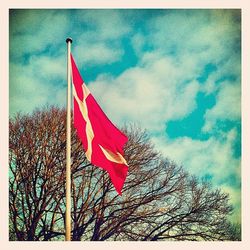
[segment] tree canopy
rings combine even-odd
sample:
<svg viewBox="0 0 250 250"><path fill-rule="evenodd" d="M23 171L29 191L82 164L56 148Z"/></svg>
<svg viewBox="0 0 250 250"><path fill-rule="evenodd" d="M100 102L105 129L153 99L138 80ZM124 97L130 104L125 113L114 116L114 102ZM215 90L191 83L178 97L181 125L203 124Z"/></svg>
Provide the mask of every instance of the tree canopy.
<svg viewBox="0 0 250 250"><path fill-rule="evenodd" d="M181 167L165 158L158 152L154 148L148 137L146 132L134 125L123 128L129 139L125 147L125 157L129 166L129 173L124 186L122 197L117 194L106 172L99 168L90 164L86 158L80 141L77 137L75 129L72 133L72 152L71 156L72 164L72 210L71 214L72 224L72 240L77 241L83 240L102 241L106 240L117 241L146 241L169 240L240 240L240 231L228 221L228 216L232 211L232 207L229 203L229 195L218 189L214 189L209 182L202 181L191 175ZM49 107L42 110L36 110L30 115L19 115L9 120L9 212L10 240L28 240L35 241L64 240L65 193L66 131L66 110L55 107Z"/></svg>

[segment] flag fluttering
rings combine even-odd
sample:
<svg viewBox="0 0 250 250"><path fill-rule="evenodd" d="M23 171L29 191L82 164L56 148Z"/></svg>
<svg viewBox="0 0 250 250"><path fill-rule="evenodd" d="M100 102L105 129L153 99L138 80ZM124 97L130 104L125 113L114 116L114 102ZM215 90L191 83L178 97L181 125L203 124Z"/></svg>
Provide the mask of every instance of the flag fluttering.
<svg viewBox="0 0 250 250"><path fill-rule="evenodd" d="M85 84L75 63L73 56L71 55L72 76L73 84L74 108L74 125L77 131L77 133L82 142L87 159L94 165L100 167L108 172L112 182L116 190L120 195L128 172L128 165L123 156L124 156L123 148L128 139L126 135L119 130L108 118L102 110Z"/></svg>

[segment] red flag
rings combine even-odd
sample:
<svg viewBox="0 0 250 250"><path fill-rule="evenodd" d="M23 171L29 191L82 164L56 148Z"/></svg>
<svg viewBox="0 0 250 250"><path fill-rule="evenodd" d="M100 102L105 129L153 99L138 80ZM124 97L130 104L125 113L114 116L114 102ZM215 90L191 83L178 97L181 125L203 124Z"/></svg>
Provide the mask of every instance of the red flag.
<svg viewBox="0 0 250 250"><path fill-rule="evenodd" d="M126 135L117 128L114 125L108 118L102 110L86 86L78 70L72 55L71 56L71 60L73 84L74 108L74 125L81 140L87 158L92 164L102 168L107 171L115 188L120 195L128 172L128 166L126 161L123 156L124 155L123 148L128 139Z"/></svg>

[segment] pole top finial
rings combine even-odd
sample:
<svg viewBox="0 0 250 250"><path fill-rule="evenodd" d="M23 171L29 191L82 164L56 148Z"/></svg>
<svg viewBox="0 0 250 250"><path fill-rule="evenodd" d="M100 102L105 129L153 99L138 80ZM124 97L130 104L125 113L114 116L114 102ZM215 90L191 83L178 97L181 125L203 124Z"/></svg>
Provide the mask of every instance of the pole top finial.
<svg viewBox="0 0 250 250"><path fill-rule="evenodd" d="M66 40L66 43L70 42L71 44L73 42L72 38L68 37Z"/></svg>

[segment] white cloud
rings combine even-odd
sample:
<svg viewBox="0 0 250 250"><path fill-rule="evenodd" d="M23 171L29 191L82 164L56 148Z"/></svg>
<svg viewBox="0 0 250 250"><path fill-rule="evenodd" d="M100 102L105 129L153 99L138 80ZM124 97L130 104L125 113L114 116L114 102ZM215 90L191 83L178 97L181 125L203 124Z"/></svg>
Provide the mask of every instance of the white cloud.
<svg viewBox="0 0 250 250"><path fill-rule="evenodd" d="M121 44L121 39L131 31L131 27L129 25L127 21L121 13L117 10L87 10L83 12L79 10L76 15L76 22L83 26L89 26L85 31L83 27L83 31L75 35L77 37L76 42L73 51L77 60L80 64L89 65L103 65L108 64L119 61L121 59L125 52Z"/></svg>
<svg viewBox="0 0 250 250"><path fill-rule="evenodd" d="M217 67L217 71L213 73L213 79L209 76L210 82L205 85L201 91L206 91L208 95L216 91L216 85L214 81L219 79L226 75L240 75L241 65L239 53L240 41L240 23L235 21L238 15L234 10L230 11L219 10L207 12L206 10L179 10L166 13L165 15L161 15L149 20L146 24L149 32L145 34L139 33L134 35L132 39L132 44L139 58L145 54L144 47L150 47L154 52L158 52L162 57L166 55L174 58L178 62L185 62L186 74L181 74L184 80L194 76L198 77L203 73L204 67L208 64L212 64ZM178 65L176 65L178 70Z"/></svg>
<svg viewBox="0 0 250 250"><path fill-rule="evenodd" d="M88 25L88 31L82 36L82 40L88 40L92 41L95 40L99 41L118 39L131 31L131 28L128 23L126 19L119 10L111 10L107 9L105 10L101 10L95 9L97 10L85 10L84 13L82 11L78 11L77 14L78 19L82 23Z"/></svg>
<svg viewBox="0 0 250 250"><path fill-rule="evenodd" d="M236 83L233 83L226 81L220 85L220 87L216 102L216 105L210 109L206 111L205 118L205 124L203 128L201 129L205 132L209 132L212 131L218 120L239 120L241 117L241 109L240 105L241 101L241 95L240 84Z"/></svg>
<svg viewBox="0 0 250 250"><path fill-rule="evenodd" d="M207 95L213 94L214 92L215 94L219 87L219 86L216 82L218 81L220 76L217 71L210 73L208 77L204 83L202 85L200 89L202 93L203 92Z"/></svg>
<svg viewBox="0 0 250 250"><path fill-rule="evenodd" d="M108 64L119 61L121 58L124 52L123 50L119 48L115 49L103 43L94 43L96 44L90 43L82 43L79 45L74 47L75 55L78 64L82 64L86 66L90 64L91 65L99 65Z"/></svg>
<svg viewBox="0 0 250 250"><path fill-rule="evenodd" d="M47 92L40 80L35 77L30 75L31 72L27 72L26 68L19 65L10 64L12 74L10 76L10 89L11 87L10 96L10 110L14 113L17 111L21 111L28 112L32 111L34 108L45 104L47 99ZM23 72L24 71L27 73L23 74Z"/></svg>
<svg viewBox="0 0 250 250"><path fill-rule="evenodd" d="M47 104L56 104L60 106L64 106L66 102L66 64L63 57L54 58L43 56L33 56L28 64L24 65L17 63L10 63L10 110L12 115L18 111L29 112L33 111L35 107L41 107ZM65 88L62 88L62 83L65 82Z"/></svg>
<svg viewBox="0 0 250 250"><path fill-rule="evenodd" d="M145 42L145 38L144 35L140 33L136 33L131 39L131 43L134 49L137 56L140 57L143 53L142 54L143 49L143 45L144 47L146 40Z"/></svg>
<svg viewBox="0 0 250 250"><path fill-rule="evenodd" d="M66 61L66 57L61 56L59 57L53 57L42 55L38 56L31 56L31 57L27 66L23 67L29 70L27 71L32 71L34 75L36 75L39 77L43 77L44 79L48 79L53 78L58 80L63 79L65 79L66 73L66 67L67 63ZM54 83L50 80L52 85ZM49 82L45 83L48 84L48 83Z"/></svg>
<svg viewBox="0 0 250 250"><path fill-rule="evenodd" d="M39 53L46 50L49 46L55 49L61 44L65 44L65 39L68 32L69 28L70 21L67 15L59 11L53 10L19 11L15 10L13 19L11 25L11 32L12 38L10 41L10 51L12 55L19 59L27 54L34 53Z"/></svg>
<svg viewBox="0 0 250 250"><path fill-rule="evenodd" d="M233 204L234 208L234 212L230 217L231 221L238 223L241 223L241 197L240 192L241 194L241 188L236 188L232 186L225 184L220 186L221 190L226 193L229 194L229 199L231 204Z"/></svg>
<svg viewBox="0 0 250 250"><path fill-rule="evenodd" d="M192 173L201 176L208 174L212 174L214 179L218 183L227 177L233 171L238 175L239 160L234 158L233 149L233 145L237 135L237 131L233 129L229 132L224 134L218 138L213 136L206 140L196 140L189 137L181 137L173 140L162 137L154 137L153 140L156 144L169 159L174 160L177 164L182 165L188 169Z"/></svg>
<svg viewBox="0 0 250 250"><path fill-rule="evenodd" d="M240 187L236 185L235 180L240 183L241 178L240 163L241 165L240 159L234 158L234 145L237 135L237 129L233 129L227 133L225 133L219 137L212 136L207 140L196 140L189 137L182 137L175 139L170 139L163 136L153 137L152 140L158 150L159 149L163 154L163 155L174 161L179 165L181 165L190 173L200 177L208 176L212 177L211 181L214 187L219 187L230 195L230 203L234 205L236 210L235 214L231 219L240 223L240 205L241 201L240 196ZM234 180L231 184L230 180L233 176Z"/></svg>
<svg viewBox="0 0 250 250"><path fill-rule="evenodd" d="M177 68L173 59L166 57L161 57L152 53L143 58L141 64L136 67L127 70L116 78L106 75L101 76L95 81L90 83L89 87L106 111L111 114L117 123L121 122L120 118L134 122L138 122L144 127L150 130L163 131L167 120L182 118L189 114L196 106L195 96L199 90L199 84L194 80L184 83L181 75L186 72L185 64L179 64Z"/></svg>
<svg viewBox="0 0 250 250"><path fill-rule="evenodd" d="M240 26L235 20L235 15L234 11L222 11L217 10L208 12L204 10L198 10L188 11L182 10L169 13L165 15L158 16L149 23L149 27L151 31L150 36L146 39L155 47L170 53L174 50L179 55L185 53L187 53L193 56L199 57L200 63L203 61L213 61L214 63L218 63L230 55L234 51L227 49L238 39L238 35L240 31Z"/></svg>

